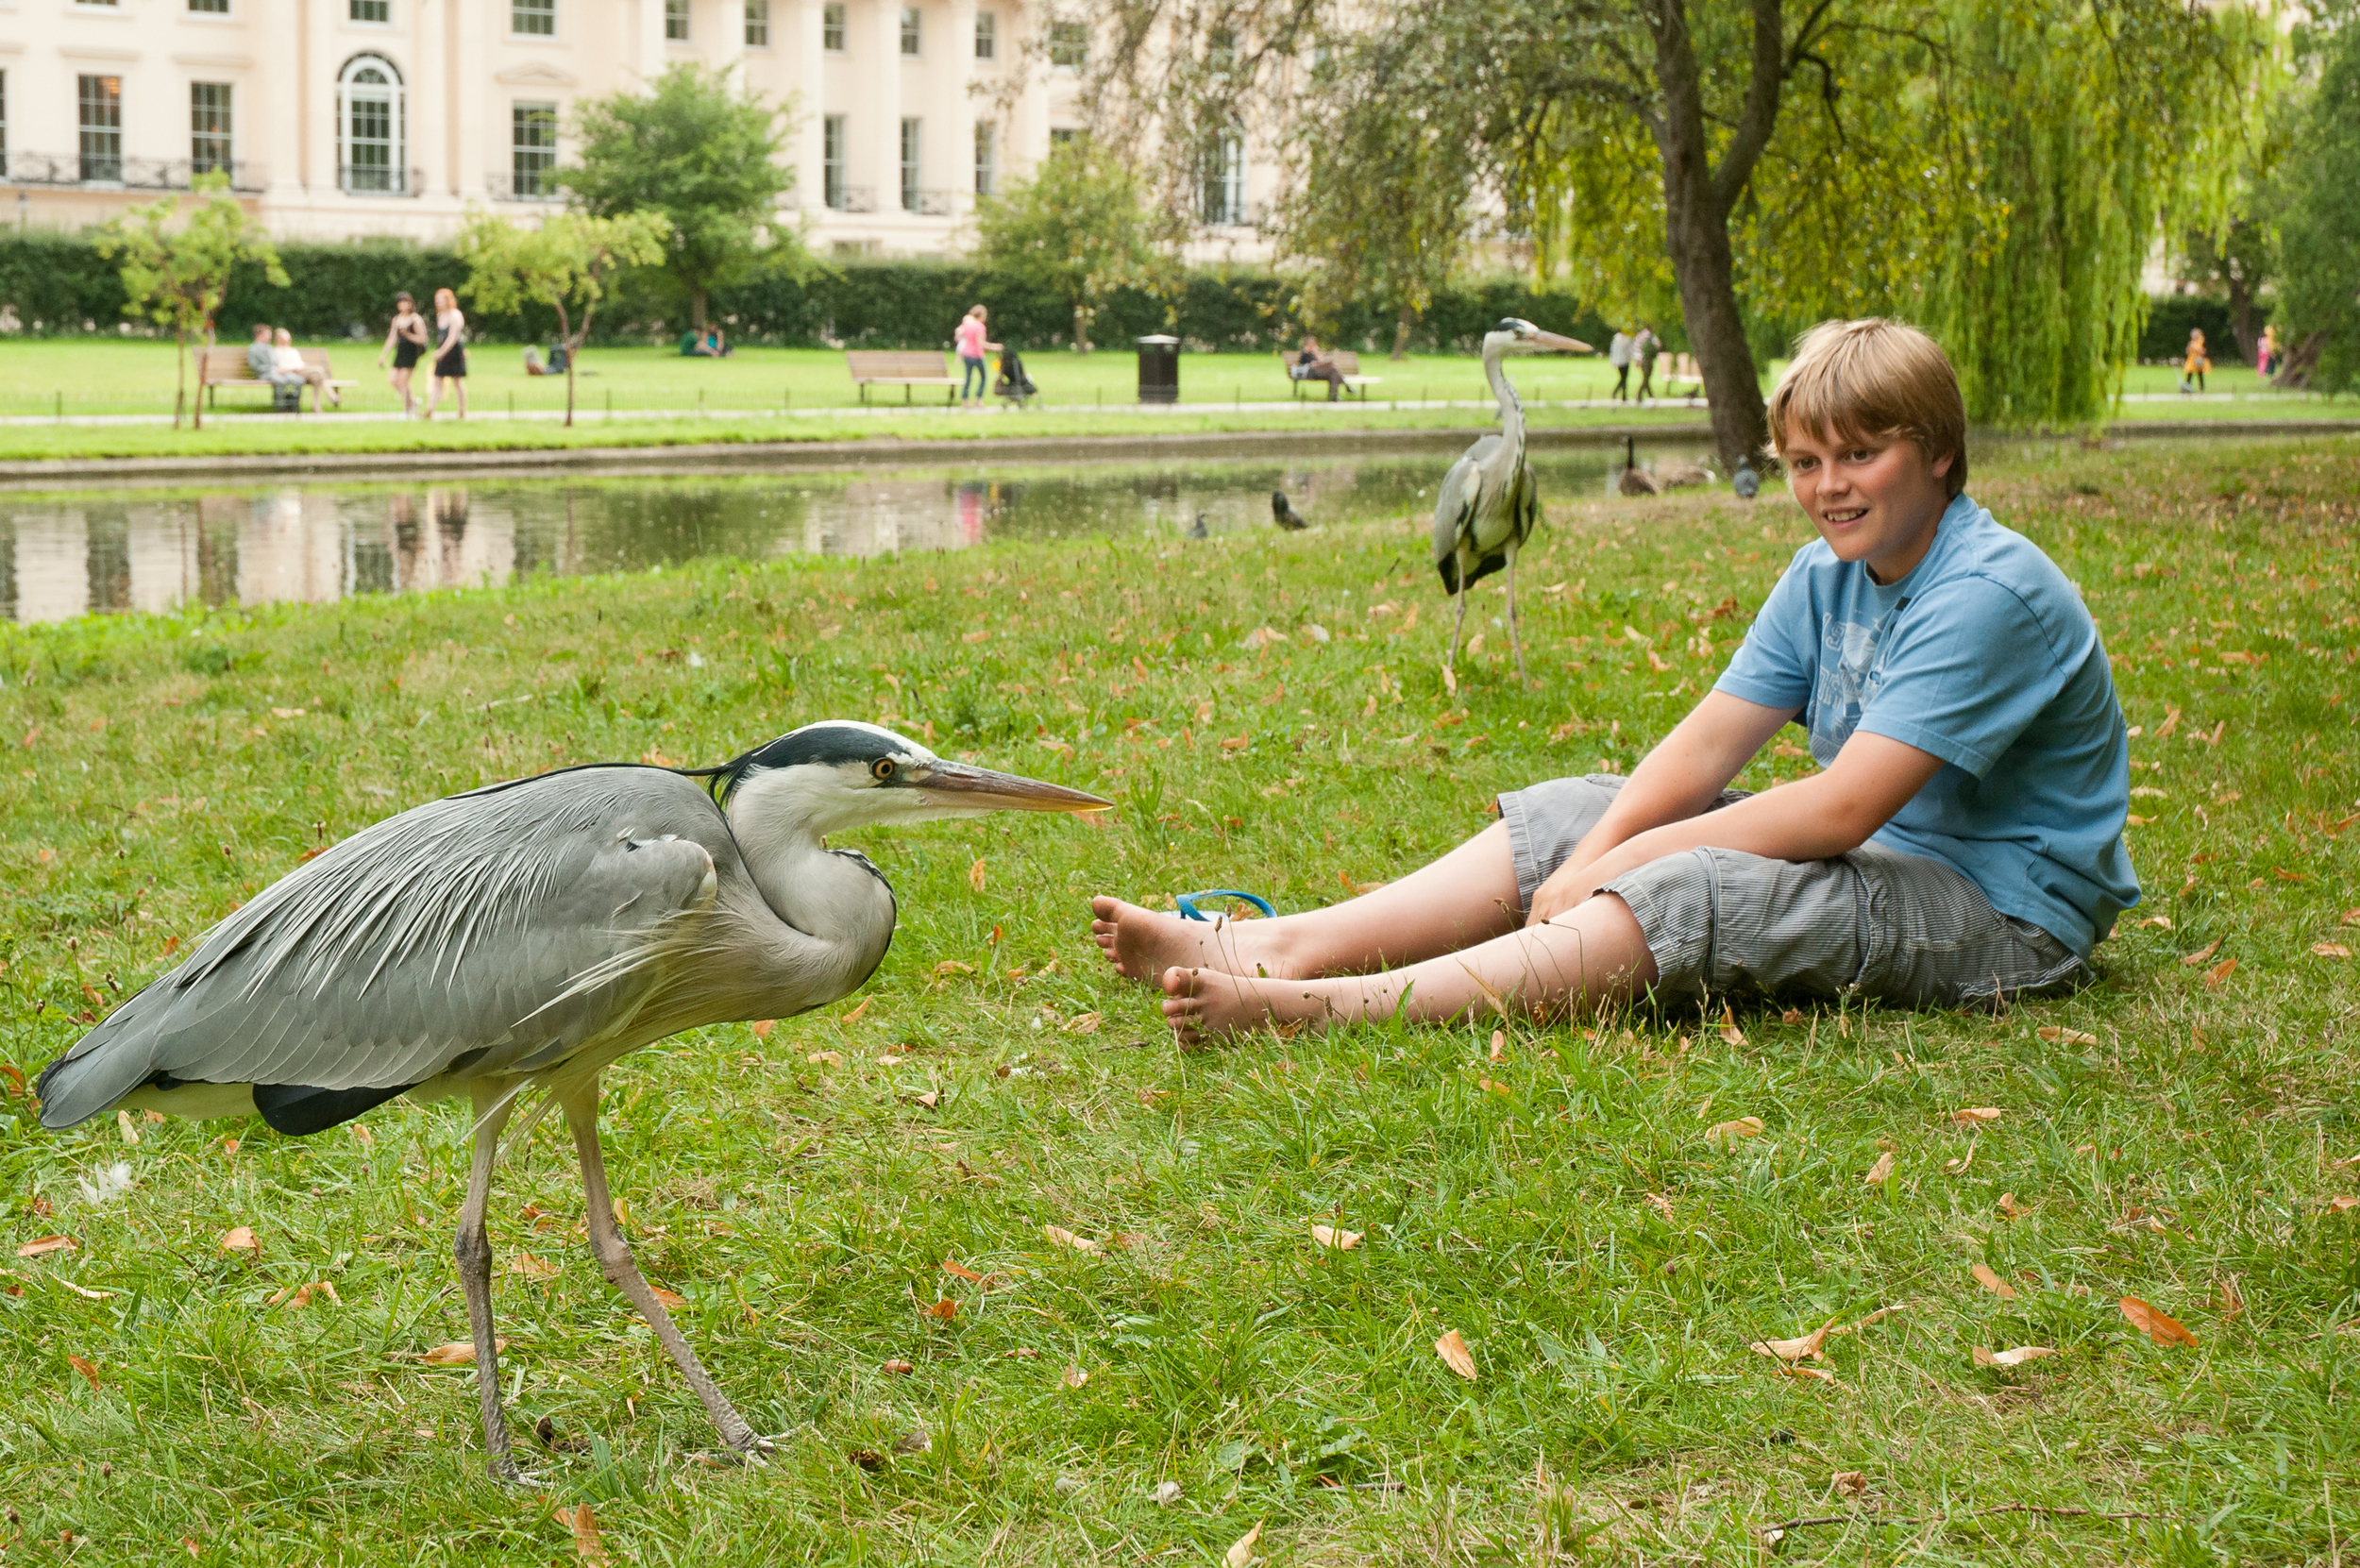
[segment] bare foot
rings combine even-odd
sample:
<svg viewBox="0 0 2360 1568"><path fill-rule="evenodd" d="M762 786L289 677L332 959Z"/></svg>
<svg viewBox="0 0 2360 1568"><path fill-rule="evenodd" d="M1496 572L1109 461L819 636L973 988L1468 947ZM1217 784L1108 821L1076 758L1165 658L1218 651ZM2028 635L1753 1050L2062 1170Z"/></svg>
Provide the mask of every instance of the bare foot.
<svg viewBox="0 0 2360 1568"><path fill-rule="evenodd" d="M1224 918L1194 922L1104 896L1093 898L1091 935L1118 973L1146 985L1157 985L1167 969L1200 968L1236 974L1294 979L1299 971L1265 921L1237 922Z"/></svg>
<svg viewBox="0 0 2360 1568"><path fill-rule="evenodd" d="M1159 984L1166 995L1161 1011L1181 1046L1191 1046L1279 1024L1305 1023L1317 1030L1343 1019L1335 981L1258 978L1197 968L1172 967L1163 972Z"/></svg>

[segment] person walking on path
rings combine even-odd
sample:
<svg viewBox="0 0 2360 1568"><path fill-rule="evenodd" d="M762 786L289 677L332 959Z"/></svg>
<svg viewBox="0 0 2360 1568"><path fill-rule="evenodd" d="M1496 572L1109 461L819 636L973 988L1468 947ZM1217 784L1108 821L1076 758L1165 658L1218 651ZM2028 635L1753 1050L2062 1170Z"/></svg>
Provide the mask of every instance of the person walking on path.
<svg viewBox="0 0 2360 1568"><path fill-rule="evenodd" d="M2210 367L2205 336L2201 329L2192 329L2183 360L2180 389L2184 394L2192 391L2201 395L2205 390L2204 378Z"/></svg>
<svg viewBox="0 0 2360 1568"><path fill-rule="evenodd" d="M1609 351L1609 363L1616 371L1616 380L1611 396L1614 400L1627 400L1628 396L1628 379L1636 339L1627 330L1618 329L1610 342Z"/></svg>
<svg viewBox="0 0 2360 1568"><path fill-rule="evenodd" d="M2256 351L2256 376L2265 386L2268 385L2279 356L2274 325L2266 325L2258 342Z"/></svg>
<svg viewBox="0 0 2360 1568"><path fill-rule="evenodd" d="M982 407L989 386L986 355L1003 350L1003 345L988 342L986 336L987 308L980 303L972 306L954 330L954 346L962 365L961 402L964 407Z"/></svg>
<svg viewBox="0 0 2360 1568"><path fill-rule="evenodd" d="M1651 383L1653 371L1660 346L1660 341L1650 327L1643 325L1633 341L1633 356L1641 371L1641 379L1636 397L1642 402L1648 400L1652 395Z"/></svg>
<svg viewBox="0 0 2360 1568"><path fill-rule="evenodd" d="M434 294L436 338L435 355L424 417L431 420L444 388L448 385L455 399L458 419L466 417L465 378L468 374L464 338L465 318L457 306L454 292L447 287L439 289Z"/></svg>
<svg viewBox="0 0 2360 1568"><path fill-rule="evenodd" d="M389 385L401 398L404 417L413 415L414 396L412 386L413 369L429 345L429 329L424 317L416 312L413 295L404 290L396 295L394 316L377 362L379 368L384 367L388 352L394 357Z"/></svg>

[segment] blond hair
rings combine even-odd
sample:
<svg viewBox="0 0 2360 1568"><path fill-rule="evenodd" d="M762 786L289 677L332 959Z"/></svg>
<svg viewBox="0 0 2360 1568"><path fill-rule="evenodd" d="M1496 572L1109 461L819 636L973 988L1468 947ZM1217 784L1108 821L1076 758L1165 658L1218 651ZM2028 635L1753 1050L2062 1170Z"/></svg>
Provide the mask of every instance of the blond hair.
<svg viewBox="0 0 2360 1568"><path fill-rule="evenodd" d="M1790 430L1798 430L1820 441L1834 437L1904 437L1916 446L1929 463L1952 458L1945 479L1947 493L1955 498L1965 486L1968 469L1964 402L1954 370L1940 346L1918 329L1881 318L1825 322L1804 333L1769 399L1767 416L1773 446L1783 458Z"/></svg>

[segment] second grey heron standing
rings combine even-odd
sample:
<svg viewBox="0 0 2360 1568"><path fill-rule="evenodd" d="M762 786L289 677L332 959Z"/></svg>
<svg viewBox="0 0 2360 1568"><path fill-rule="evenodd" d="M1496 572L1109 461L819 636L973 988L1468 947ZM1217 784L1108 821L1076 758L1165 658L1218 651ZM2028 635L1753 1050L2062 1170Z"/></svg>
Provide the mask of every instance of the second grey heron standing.
<svg viewBox="0 0 2360 1568"><path fill-rule="evenodd" d="M1080 791L941 759L915 741L866 722L806 725L711 770L598 765L528 778L427 803L362 830L264 890L211 931L184 962L131 997L41 1074L42 1124L65 1129L121 1105L194 1118L260 1114L276 1131L302 1136L333 1127L397 1096L467 1098L474 1105L472 1167L454 1249L469 1311L488 1467L497 1478L516 1479L500 1398L485 1215L501 1133L526 1091L541 1088L565 1116L582 1169L590 1247L606 1278L639 1309L732 1448L750 1454L766 1446L708 1374L637 1268L614 1219L597 1131L599 1071L624 1054L688 1028L801 1014L858 989L883 960L896 926L897 902L880 870L857 851L827 847L826 836L861 827L1017 810L1092 813L1112 803Z"/></svg>
<svg viewBox="0 0 2360 1568"><path fill-rule="evenodd" d="M1482 357L1486 377L1498 402L1501 431L1479 438L1447 472L1437 497L1432 555L1445 589L1456 597L1457 607L1446 669L1454 664L1463 623L1468 585L1498 569L1507 571L1509 632L1520 680L1526 678L1518 633L1514 587L1514 559L1537 525L1540 514L1537 480L1526 457L1526 429L1521 402L1502 365L1505 353L1553 350L1587 352L1589 345L1541 329L1526 319L1504 318L1483 339Z"/></svg>

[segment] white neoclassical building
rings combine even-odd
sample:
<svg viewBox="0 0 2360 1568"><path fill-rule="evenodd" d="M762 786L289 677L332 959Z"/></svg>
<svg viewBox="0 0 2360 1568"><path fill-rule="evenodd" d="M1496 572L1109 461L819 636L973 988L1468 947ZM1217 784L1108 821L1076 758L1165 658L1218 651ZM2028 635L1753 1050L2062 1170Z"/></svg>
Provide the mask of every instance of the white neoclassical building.
<svg viewBox="0 0 2360 1568"><path fill-rule="evenodd" d="M279 239L444 238L472 203L528 212L555 206L549 171L568 154L574 102L641 85L679 59L729 68L751 90L795 103L794 194L820 254L944 254L959 250L976 194L1029 170L1058 136L1081 125L1075 99L1090 32L1084 4L1062 14L1038 0L0 0L0 222L78 229L216 168ZM1202 180L1200 255L1255 261L1264 253L1251 224L1276 176L1255 137L1241 137L1236 154Z"/></svg>

